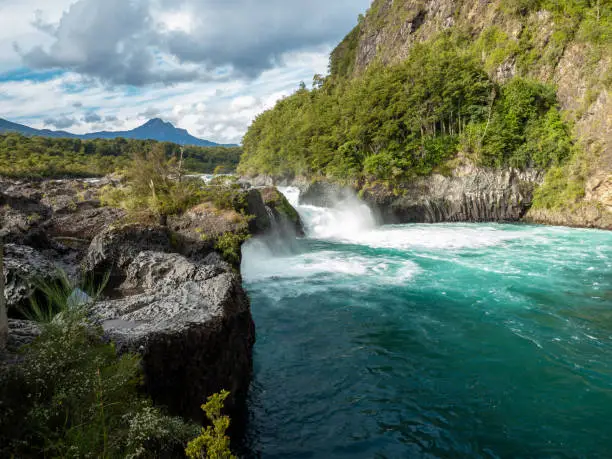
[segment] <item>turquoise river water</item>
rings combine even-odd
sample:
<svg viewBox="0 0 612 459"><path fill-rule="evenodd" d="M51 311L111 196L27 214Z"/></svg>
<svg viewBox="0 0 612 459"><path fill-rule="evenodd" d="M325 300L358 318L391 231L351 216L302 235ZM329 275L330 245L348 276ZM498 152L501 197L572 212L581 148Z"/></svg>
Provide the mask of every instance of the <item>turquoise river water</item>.
<svg viewBox="0 0 612 459"><path fill-rule="evenodd" d="M257 328L254 381L251 396L251 416L248 439L253 456L269 458L451 458L458 457L507 458L612 458L612 232L539 226L482 224L401 225L376 227L366 206L347 201L332 209L298 206L309 236L284 247L271 247L260 240L251 240L244 248L243 274ZM286 195L297 205L297 190L285 188Z"/></svg>

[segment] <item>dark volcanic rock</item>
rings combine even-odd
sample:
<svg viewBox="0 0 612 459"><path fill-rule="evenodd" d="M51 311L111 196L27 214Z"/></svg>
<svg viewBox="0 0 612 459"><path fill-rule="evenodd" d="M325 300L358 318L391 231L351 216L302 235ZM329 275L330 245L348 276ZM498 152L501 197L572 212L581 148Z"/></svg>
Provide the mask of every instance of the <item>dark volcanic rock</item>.
<svg viewBox="0 0 612 459"><path fill-rule="evenodd" d="M124 210L108 207L94 207L92 208L80 208L73 213L61 213L53 216L44 229L55 238L76 238L91 241L98 234L125 216Z"/></svg>
<svg viewBox="0 0 612 459"><path fill-rule="evenodd" d="M321 181L317 181L304 186L305 185L300 186L301 192L299 200L301 204L311 205L321 207L333 207L338 203L347 199L355 195L354 190L329 182Z"/></svg>
<svg viewBox="0 0 612 459"><path fill-rule="evenodd" d="M56 266L44 255L30 247L12 244L5 244L5 251L4 267L5 285L5 295L7 302L9 308L23 305L30 295L34 286L34 282L51 282L59 276Z"/></svg>
<svg viewBox="0 0 612 459"><path fill-rule="evenodd" d="M40 249L45 249L53 246L42 229L41 225L51 214L51 209L32 197L29 197L0 192L0 237L7 243L25 244Z"/></svg>
<svg viewBox="0 0 612 459"><path fill-rule="evenodd" d="M272 235L275 237L287 237L304 236L304 228L300 217L297 211L291 205L283 194L279 192L276 187L267 187L257 190L262 197L270 223L270 229L278 233Z"/></svg>
<svg viewBox="0 0 612 459"><path fill-rule="evenodd" d="M101 320L107 334L117 345L119 352L132 351L142 355L146 389L156 402L168 406L173 413L199 420L202 415L200 406L210 394L226 389L232 393L226 404L230 411L239 412L244 406L252 371L252 347L256 336L248 299L241 285L241 277L214 252L198 258L188 258L172 251L172 243L164 229L129 226L109 231L93 240L86 265L90 269L109 268L115 281L114 292L119 298L101 302L95 305L95 316Z"/></svg>
<svg viewBox="0 0 612 459"><path fill-rule="evenodd" d="M363 199L375 209L386 223L425 223L448 222L510 222L519 221L530 208L534 190L542 175L535 171L521 171L513 169L501 170L491 170L468 167L455 170L452 176L433 175L428 177L418 178L401 186L397 195L386 190L374 187L364 190Z"/></svg>
<svg viewBox="0 0 612 459"><path fill-rule="evenodd" d="M22 346L30 344L40 335L41 331L36 323L26 320L9 319L8 324L9 328L9 332L6 350L10 353L16 353Z"/></svg>
<svg viewBox="0 0 612 459"><path fill-rule="evenodd" d="M173 241L170 230L164 227L154 227L137 224L133 225L126 225L115 228L111 228L96 236L92 241L83 263L84 271L99 277L110 273L109 287L114 288L120 285L125 279L128 266L140 252L145 251L174 252Z"/></svg>
<svg viewBox="0 0 612 459"><path fill-rule="evenodd" d="M244 407L252 371L252 350L255 334L248 298L241 286L241 276L215 250L215 241L226 233L245 234L249 232L265 231L268 215L260 194L255 190L244 191L248 208L244 214L230 209L219 209L210 203L203 203L178 216L168 218L169 227L141 224L121 224L124 211L100 206L98 199L100 187L110 181L83 181L75 180L30 182L0 180L0 235L7 240L4 276L7 282L6 294L10 308L25 303L33 288L32 279L53 282L59 275L58 266L74 278L81 267L85 275L110 276L105 293L107 299L96 304L93 316L103 323L107 336L116 342L119 352L133 351L142 355L146 389L157 403L168 406L173 413L196 419L203 417L200 406L208 396L223 389L232 392L226 404L231 411L241 413ZM10 321L9 352L34 339L38 332L27 322ZM250 220L245 213L256 215Z"/></svg>
<svg viewBox="0 0 612 459"><path fill-rule="evenodd" d="M272 225L268 211L260 190L254 189L250 189L247 193L247 212L255 217L249 222L249 229L252 234L261 234L269 230Z"/></svg>

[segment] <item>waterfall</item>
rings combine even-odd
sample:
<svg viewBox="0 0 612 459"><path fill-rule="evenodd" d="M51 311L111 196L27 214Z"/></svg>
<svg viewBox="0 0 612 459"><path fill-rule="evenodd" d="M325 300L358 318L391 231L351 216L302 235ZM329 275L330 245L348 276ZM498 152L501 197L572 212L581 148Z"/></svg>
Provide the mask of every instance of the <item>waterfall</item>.
<svg viewBox="0 0 612 459"><path fill-rule="evenodd" d="M278 224L276 216L274 212L270 207L266 205L265 207L268 217L270 224L270 230L274 233L278 232Z"/></svg>
<svg viewBox="0 0 612 459"><path fill-rule="evenodd" d="M361 234L368 233L376 228L376 222L371 210L367 205L354 196L342 199L335 203L333 207L322 207L299 204L300 190L295 187L279 187L278 189L297 210L305 227L305 231L308 237L318 239L350 240Z"/></svg>

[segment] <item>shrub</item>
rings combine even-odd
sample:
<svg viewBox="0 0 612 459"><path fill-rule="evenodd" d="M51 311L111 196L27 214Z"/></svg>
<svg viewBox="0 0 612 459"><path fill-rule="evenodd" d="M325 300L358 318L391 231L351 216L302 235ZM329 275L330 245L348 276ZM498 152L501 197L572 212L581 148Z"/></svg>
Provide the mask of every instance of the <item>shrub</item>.
<svg viewBox="0 0 612 459"><path fill-rule="evenodd" d="M118 358L114 346L103 342L101 329L86 323L85 316L80 312L69 311L62 316L62 321L45 325L39 338L22 350L21 362L0 375L0 456L33 457L166 457L174 451L180 451L197 430L194 426L165 415L140 393L141 382L139 357L127 353Z"/></svg>
<svg viewBox="0 0 612 459"><path fill-rule="evenodd" d="M207 402L201 407L212 425L202 429L200 435L196 438L190 441L185 451L186 456L190 459L200 459L204 458L213 459L235 459L230 450L230 438L225 434L230 424L230 417L221 415L221 411L225 400L229 395L228 391L223 390L219 394L215 394L209 397Z"/></svg>
<svg viewBox="0 0 612 459"><path fill-rule="evenodd" d="M64 271L58 270L54 280L48 281L37 279L32 280L33 288L28 307L21 308L22 315L29 320L39 323L49 323L59 314L65 313L70 309L77 310L97 300L108 282L109 274L107 274L96 282L93 278L89 277L76 282L70 280Z"/></svg>
<svg viewBox="0 0 612 459"><path fill-rule="evenodd" d="M226 232L219 237L214 248L220 251L226 261L236 266L240 264L241 260L241 245L250 237L248 233L244 232L235 233L233 232Z"/></svg>

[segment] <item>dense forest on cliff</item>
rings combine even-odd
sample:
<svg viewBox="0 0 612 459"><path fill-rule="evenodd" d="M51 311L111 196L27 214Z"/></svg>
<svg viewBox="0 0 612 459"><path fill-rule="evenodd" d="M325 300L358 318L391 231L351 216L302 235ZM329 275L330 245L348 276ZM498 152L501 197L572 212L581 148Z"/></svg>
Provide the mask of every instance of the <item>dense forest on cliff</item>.
<svg viewBox="0 0 612 459"><path fill-rule="evenodd" d="M0 176L21 177L98 176L106 174L126 167L133 156L151 151L159 142L150 140L114 139L105 139L85 140L65 138L29 137L14 133L0 134ZM235 170L242 152L240 147L208 147L184 146L184 168L190 172L211 173L216 170L224 172ZM162 144L168 157L180 155L180 146L172 143L164 142Z"/></svg>
<svg viewBox="0 0 612 459"><path fill-rule="evenodd" d="M446 35L431 43L415 46L406 61L399 65L390 67L372 65L361 78L338 82L330 78L310 91L303 89L278 104L275 109L262 114L254 123L244 139L245 153L241 170L276 175L311 175L319 173L333 178L351 180L365 178L394 181L406 179L415 174L428 174L461 152L479 164L488 166L541 167L562 163L569 155L572 145L568 128L559 115L554 88L531 80L515 78L500 86L488 77L479 61L470 53L462 51L465 42L459 38Z"/></svg>
<svg viewBox="0 0 612 459"><path fill-rule="evenodd" d="M375 0L366 15L331 55L329 77L314 76L312 90L303 86L256 119L243 139L244 152L239 169L244 174L317 177L359 184L378 180L393 186L412 177L436 172L448 174L461 162L487 167L537 168L551 171L543 190L538 194L541 204L554 207L559 199L578 199L583 195L585 143L578 138L574 124L612 81L611 71L597 72L598 65L610 55L612 7L609 2L582 0L517 0L489 3L484 6L469 1L445 2L431 6L428 1L407 0L399 1ZM571 46L579 46L586 91L570 113L560 102L557 93L560 62Z"/></svg>

